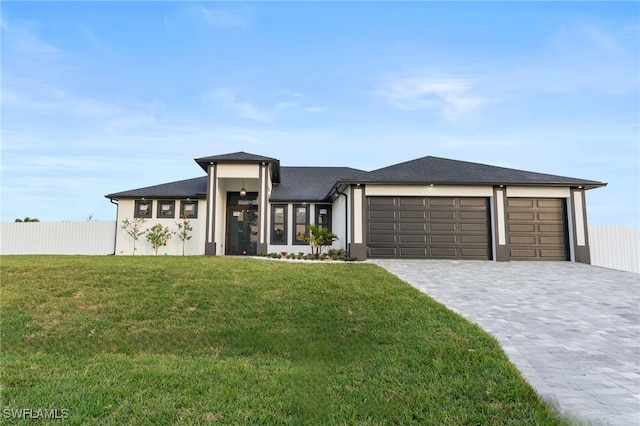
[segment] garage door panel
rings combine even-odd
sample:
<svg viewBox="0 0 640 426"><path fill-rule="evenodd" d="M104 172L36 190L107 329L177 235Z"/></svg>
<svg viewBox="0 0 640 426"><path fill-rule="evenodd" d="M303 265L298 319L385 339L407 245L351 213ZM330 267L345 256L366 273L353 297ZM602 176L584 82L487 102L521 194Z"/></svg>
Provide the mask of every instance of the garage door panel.
<svg viewBox="0 0 640 426"><path fill-rule="evenodd" d="M399 237L399 241L401 244L404 243L415 243L426 244L427 242L427 236L425 235L403 234L402 233Z"/></svg>
<svg viewBox="0 0 640 426"><path fill-rule="evenodd" d="M551 260L558 260L559 257L564 257L565 255L565 251L560 249L552 250L554 249L540 249L539 252L539 256L546 259ZM565 260L567 259L562 259Z"/></svg>
<svg viewBox="0 0 640 426"><path fill-rule="evenodd" d="M507 201L507 210L510 251L511 258L515 260L568 260L568 236L565 203L564 199L511 199Z"/></svg>
<svg viewBox="0 0 640 426"><path fill-rule="evenodd" d="M368 197L368 234L367 241L370 257L381 257L441 258L446 259L456 258L487 259L491 257L489 214L489 204L487 198L421 197ZM392 240L384 233L396 235L396 241ZM376 198L389 198L382 203ZM391 228L390 224L385 222L394 222L395 228ZM392 216L387 214L391 210L396 213ZM374 215L372 211L383 211Z"/></svg>
<svg viewBox="0 0 640 426"><path fill-rule="evenodd" d="M456 205L456 200L452 198L442 197L443 198L437 197L432 197L434 198L429 198L428 205L433 208L440 207L455 207Z"/></svg>
<svg viewBox="0 0 640 426"><path fill-rule="evenodd" d="M535 232L536 230L536 225L532 223L530 224L509 224L508 228L510 233L521 232Z"/></svg>
<svg viewBox="0 0 640 426"><path fill-rule="evenodd" d="M535 206L534 205L534 200L532 199L516 198L509 198L507 202L507 206L510 208L516 208L520 207L528 209L530 209Z"/></svg>
<svg viewBox="0 0 640 426"><path fill-rule="evenodd" d="M456 235L430 235L429 238L429 242L432 244L440 244L444 243L449 244L457 244L458 240Z"/></svg>
<svg viewBox="0 0 640 426"><path fill-rule="evenodd" d="M536 244L536 240L535 236L511 236L509 240L510 244L529 244L534 245Z"/></svg>
<svg viewBox="0 0 640 426"><path fill-rule="evenodd" d="M466 246L467 245L479 245L485 247L488 243L488 239L486 235L461 235L459 238L460 243Z"/></svg>
<svg viewBox="0 0 640 426"><path fill-rule="evenodd" d="M543 221L562 222L563 216L563 212L557 211L559 212L539 212L538 215L538 221Z"/></svg>
<svg viewBox="0 0 640 426"><path fill-rule="evenodd" d="M459 200L459 204L461 208L468 207L478 207L483 208L487 206L487 200L482 198L460 198Z"/></svg>
<svg viewBox="0 0 640 426"><path fill-rule="evenodd" d="M454 211L430 211L429 214L429 219L433 220L444 219L455 220L456 218L456 212Z"/></svg>
<svg viewBox="0 0 640 426"><path fill-rule="evenodd" d="M457 258L458 256L458 251L456 248L448 247L431 247L430 254L430 258L440 258L444 259Z"/></svg>
<svg viewBox="0 0 640 426"><path fill-rule="evenodd" d="M396 204L403 208L419 207L424 208L426 205L426 200L425 198L417 197L406 197L404 198L399 198L397 203Z"/></svg>
<svg viewBox="0 0 640 426"><path fill-rule="evenodd" d="M396 235L392 235L376 234L371 237L371 243L397 243L397 237Z"/></svg>
<svg viewBox="0 0 640 426"><path fill-rule="evenodd" d="M564 200L560 199L538 199L536 204L538 208L548 208L562 210L563 206Z"/></svg>
<svg viewBox="0 0 640 426"><path fill-rule="evenodd" d="M369 253L371 257L397 257L398 253L397 252L397 248L395 247L369 247Z"/></svg>
<svg viewBox="0 0 640 426"><path fill-rule="evenodd" d="M524 259L529 258L536 257L536 250L534 249L511 249L510 252L511 258L516 259Z"/></svg>
<svg viewBox="0 0 640 426"><path fill-rule="evenodd" d="M551 245L564 246L565 242L565 240L563 236L540 236L539 239L539 243L543 245Z"/></svg>
<svg viewBox="0 0 640 426"><path fill-rule="evenodd" d="M465 258L482 260L486 260L486 251L483 249L479 248L475 249L471 248L462 248L460 251L461 257Z"/></svg>
<svg viewBox="0 0 640 426"><path fill-rule="evenodd" d="M399 231L426 231L426 224L423 222L403 222L399 223Z"/></svg>
<svg viewBox="0 0 640 426"><path fill-rule="evenodd" d="M428 229L432 232L437 232L441 231L450 232L454 231L458 228L456 223L428 223L429 227Z"/></svg>
<svg viewBox="0 0 640 426"><path fill-rule="evenodd" d="M397 212L394 210L370 210L369 213L369 218L374 219L381 219L385 218L390 219L396 219L397 217Z"/></svg>
<svg viewBox="0 0 640 426"><path fill-rule="evenodd" d="M461 211L460 214L460 219L464 220L485 221L487 220L487 216L486 212L482 211Z"/></svg>
<svg viewBox="0 0 640 426"><path fill-rule="evenodd" d="M425 219L426 217L426 213L424 210L412 211L401 210L399 213L399 218L402 219Z"/></svg>
<svg viewBox="0 0 640 426"><path fill-rule="evenodd" d="M539 224L538 227L538 232L543 233L563 233L564 231L564 227L562 223L558 224Z"/></svg>
<svg viewBox="0 0 640 426"><path fill-rule="evenodd" d="M370 197L368 200L369 206L374 206L379 209L385 206L394 207L396 207L398 200L397 198L389 197Z"/></svg>
<svg viewBox="0 0 640 426"><path fill-rule="evenodd" d="M513 221L533 221L535 217L534 212L528 211L530 212L509 211L508 214L508 220Z"/></svg>
<svg viewBox="0 0 640 426"><path fill-rule="evenodd" d="M400 256L411 257L416 257L423 258L427 256L427 248L425 247L421 248L403 247L401 248L400 249Z"/></svg>
<svg viewBox="0 0 640 426"><path fill-rule="evenodd" d="M466 233L479 233L486 234L487 232L487 225L486 225L482 223L460 223L459 226L460 231Z"/></svg>
<svg viewBox="0 0 640 426"><path fill-rule="evenodd" d="M369 225L369 230L372 231L396 231L397 229L397 223L395 222L371 222L370 220Z"/></svg>

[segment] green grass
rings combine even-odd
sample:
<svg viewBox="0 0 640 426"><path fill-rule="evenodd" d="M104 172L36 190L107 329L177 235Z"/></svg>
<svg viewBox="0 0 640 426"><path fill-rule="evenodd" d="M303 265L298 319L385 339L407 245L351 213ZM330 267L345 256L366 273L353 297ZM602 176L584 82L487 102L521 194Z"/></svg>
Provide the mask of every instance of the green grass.
<svg viewBox="0 0 640 426"><path fill-rule="evenodd" d="M107 257L7 256L1 258L2 360L0 415L3 424L30 424L31 420L18 420L7 415L9 409L68 409L66 424L382 424L485 425L526 424L556 424L560 422L509 361L494 338L373 264L296 264L263 260L212 257Z"/></svg>

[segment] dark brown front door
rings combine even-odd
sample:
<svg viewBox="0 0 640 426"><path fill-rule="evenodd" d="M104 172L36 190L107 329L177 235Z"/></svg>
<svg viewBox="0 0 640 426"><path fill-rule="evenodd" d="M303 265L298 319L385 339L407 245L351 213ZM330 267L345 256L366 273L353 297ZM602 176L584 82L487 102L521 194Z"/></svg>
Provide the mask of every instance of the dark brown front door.
<svg viewBox="0 0 640 426"><path fill-rule="evenodd" d="M257 206L235 206L229 207L227 215L227 233L226 254L231 255L257 255L258 229L258 213Z"/></svg>

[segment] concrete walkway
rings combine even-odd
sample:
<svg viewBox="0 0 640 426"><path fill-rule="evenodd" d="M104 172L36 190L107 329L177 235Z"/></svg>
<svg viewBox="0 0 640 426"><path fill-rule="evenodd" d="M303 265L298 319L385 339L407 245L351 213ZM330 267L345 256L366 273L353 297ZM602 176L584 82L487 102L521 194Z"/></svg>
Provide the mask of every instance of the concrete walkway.
<svg viewBox="0 0 640 426"><path fill-rule="evenodd" d="M504 262L437 260L370 260L386 269L492 334L499 340L508 356L543 398L557 408L563 416L576 424L640 426L640 275L568 262Z"/></svg>

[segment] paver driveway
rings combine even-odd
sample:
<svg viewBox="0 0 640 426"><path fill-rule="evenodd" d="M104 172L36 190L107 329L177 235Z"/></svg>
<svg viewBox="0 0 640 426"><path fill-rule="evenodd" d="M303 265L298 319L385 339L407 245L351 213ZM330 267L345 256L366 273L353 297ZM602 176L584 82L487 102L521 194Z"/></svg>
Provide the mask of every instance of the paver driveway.
<svg viewBox="0 0 640 426"><path fill-rule="evenodd" d="M386 269L492 334L500 341L506 353L543 398L553 404L565 415L579 423L640 426L640 275L568 262L511 262L416 260L370 260Z"/></svg>

